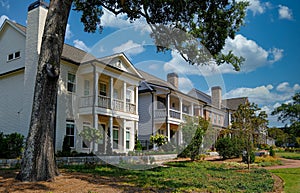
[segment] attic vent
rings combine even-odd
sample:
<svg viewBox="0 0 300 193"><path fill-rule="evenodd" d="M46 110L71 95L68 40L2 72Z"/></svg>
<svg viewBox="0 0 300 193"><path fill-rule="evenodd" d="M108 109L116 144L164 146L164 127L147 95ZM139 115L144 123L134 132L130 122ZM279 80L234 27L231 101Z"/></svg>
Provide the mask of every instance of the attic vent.
<svg viewBox="0 0 300 193"><path fill-rule="evenodd" d="M119 60L115 63L115 67L120 68L121 68L122 61L120 60Z"/></svg>

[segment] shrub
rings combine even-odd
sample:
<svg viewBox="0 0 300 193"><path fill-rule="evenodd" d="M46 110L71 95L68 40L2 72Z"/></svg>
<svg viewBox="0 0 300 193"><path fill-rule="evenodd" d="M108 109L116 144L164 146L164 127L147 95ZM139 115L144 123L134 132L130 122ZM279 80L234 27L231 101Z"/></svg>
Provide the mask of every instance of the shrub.
<svg viewBox="0 0 300 193"><path fill-rule="evenodd" d="M269 152L270 156L275 157L275 150L274 152L273 147L270 147L270 148Z"/></svg>
<svg viewBox="0 0 300 193"><path fill-rule="evenodd" d="M24 136L18 133L14 133L8 134L6 135L1 132L0 135L0 156L1 158L10 159L21 157L23 148L24 148Z"/></svg>
<svg viewBox="0 0 300 193"><path fill-rule="evenodd" d="M235 137L230 138L230 137L219 138L216 144L216 148L220 156L222 156L224 160L225 159L235 157L239 157L243 149L243 146L241 141L239 138Z"/></svg>

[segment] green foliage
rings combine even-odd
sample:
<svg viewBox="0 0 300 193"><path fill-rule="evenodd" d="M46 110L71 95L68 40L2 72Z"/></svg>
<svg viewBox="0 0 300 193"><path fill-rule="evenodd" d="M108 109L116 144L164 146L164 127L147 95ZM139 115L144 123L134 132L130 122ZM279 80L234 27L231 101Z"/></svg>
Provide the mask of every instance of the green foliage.
<svg viewBox="0 0 300 193"><path fill-rule="evenodd" d="M4 134L1 131L0 136L0 158L11 159L21 157L23 148L24 146L24 136L18 133Z"/></svg>
<svg viewBox="0 0 300 193"><path fill-rule="evenodd" d="M249 172L239 172L241 168L230 168L221 164L213 163L205 161L200 162L170 162L165 165L169 167L159 167L148 170L139 171L122 169L114 166L97 166L94 170L80 166L67 166L68 170L74 172L80 172L91 173L96 176L101 174L101 177L112 178L117 182L128 185L128 187L137 187L139 192L271 192L273 187L274 182L270 174L267 170L255 169Z"/></svg>
<svg viewBox="0 0 300 193"><path fill-rule="evenodd" d="M69 156L71 154L71 150L69 138L66 136L64 136L62 150L62 154L66 154L64 155Z"/></svg>
<svg viewBox="0 0 300 193"><path fill-rule="evenodd" d="M141 143L137 138L135 141L135 145L134 149L137 151L142 151L142 147L143 148Z"/></svg>
<svg viewBox="0 0 300 193"><path fill-rule="evenodd" d="M276 152L277 156L288 159L291 159L300 160L300 152L277 152L277 154Z"/></svg>
<svg viewBox="0 0 300 193"><path fill-rule="evenodd" d="M157 146L161 146L167 143L167 136L160 134L156 133L158 134L152 135L150 137L150 141L152 144L156 144Z"/></svg>
<svg viewBox="0 0 300 193"><path fill-rule="evenodd" d="M278 165L282 165L281 159L280 161L278 158L270 156L259 156L255 158L255 163L259 165L257 166L265 167Z"/></svg>
<svg viewBox="0 0 300 193"><path fill-rule="evenodd" d="M251 164L255 162L255 157L256 157L254 152L253 151L250 153L250 157L248 157L248 152L243 153L242 156L242 162L249 164Z"/></svg>
<svg viewBox="0 0 300 193"><path fill-rule="evenodd" d="M222 158L225 159L235 157L239 157L244 149L243 143L241 139L236 137L226 137L218 139L218 140L216 144L216 148L220 156L224 157Z"/></svg>
<svg viewBox="0 0 300 193"><path fill-rule="evenodd" d="M95 129L97 128L89 127L84 127L82 131L80 131L79 136L81 136L83 139L85 143L90 144L91 142L95 143L99 143L102 138L103 140L103 137L102 132L103 128ZM92 151L91 149L92 153L94 149L94 145L92 143Z"/></svg>
<svg viewBox="0 0 300 193"><path fill-rule="evenodd" d="M294 143L295 145L300 147L300 142L299 138L297 141L297 137L300 137L300 92L295 94L292 98L292 102L291 102L287 104L283 103L272 112L272 115L279 115L278 120L284 123L288 122L290 126L285 128L284 129L284 133L287 133L292 141L289 141L289 143Z"/></svg>
<svg viewBox="0 0 300 193"><path fill-rule="evenodd" d="M74 0L74 10L82 12L81 22L84 24L84 30L90 32L95 32L98 27L102 32L101 17L103 15L102 6L117 15L122 14L127 15L128 19L133 22L142 17L147 21L152 31L151 35L156 45L158 51L165 51L173 48L177 49L186 60L193 64L208 64L209 58L206 53L206 49L210 52L218 64L229 63L233 65L236 70L239 70L241 64L244 60L240 57L235 56L231 51L227 53L221 53L227 38L234 38L236 33L244 23L244 18L246 14L246 9L249 3L245 1L226 1L216 2L212 0L200 1L196 0L188 1L135 1L111 1L107 0L89 1ZM174 30L174 26L178 29L188 33L180 33L179 30ZM188 45L186 42L192 39L197 41L190 41ZM200 42L203 46L199 46Z"/></svg>
<svg viewBox="0 0 300 193"><path fill-rule="evenodd" d="M201 147L203 142L203 138L207 130L209 129L210 125L209 121L208 121L201 117L196 118L198 119L192 118L187 118L185 123L182 126L182 130L184 142L187 143L188 139L190 139L190 141L187 145L185 149L177 156L181 157L190 157L192 161L195 160L196 156L204 152L201 152Z"/></svg>
<svg viewBox="0 0 300 193"><path fill-rule="evenodd" d="M269 152L270 156L275 157L275 150L274 152L273 147L270 147L270 148Z"/></svg>

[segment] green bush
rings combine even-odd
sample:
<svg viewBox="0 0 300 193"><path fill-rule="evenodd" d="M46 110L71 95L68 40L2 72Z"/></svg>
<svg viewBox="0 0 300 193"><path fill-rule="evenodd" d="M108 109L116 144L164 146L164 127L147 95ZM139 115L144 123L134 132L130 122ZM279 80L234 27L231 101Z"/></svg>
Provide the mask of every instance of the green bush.
<svg viewBox="0 0 300 193"><path fill-rule="evenodd" d="M216 144L216 149L219 154L219 155L223 157L223 159L226 159L234 157L238 157L241 155L243 148L242 142L239 138L235 137L230 138L230 137L219 138Z"/></svg>
<svg viewBox="0 0 300 193"><path fill-rule="evenodd" d="M270 156L275 157L275 150L274 152L273 147L270 147L270 148L269 152Z"/></svg>
<svg viewBox="0 0 300 193"><path fill-rule="evenodd" d="M23 148L24 148L24 136L18 133L4 134L1 131L0 136L0 158L9 159L11 159L21 157Z"/></svg>

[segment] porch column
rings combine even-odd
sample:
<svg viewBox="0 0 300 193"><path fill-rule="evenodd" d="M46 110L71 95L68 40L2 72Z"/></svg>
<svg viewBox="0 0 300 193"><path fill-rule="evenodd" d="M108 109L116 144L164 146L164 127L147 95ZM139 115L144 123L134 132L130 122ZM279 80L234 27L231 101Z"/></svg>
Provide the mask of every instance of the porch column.
<svg viewBox="0 0 300 193"><path fill-rule="evenodd" d="M180 116L180 120L183 120L182 109L182 98L179 98L179 106Z"/></svg>
<svg viewBox="0 0 300 193"><path fill-rule="evenodd" d="M136 107L135 112L136 110L136 115L138 115L138 86L136 86L135 89L135 103ZM153 117L152 116L152 118L153 118Z"/></svg>
<svg viewBox="0 0 300 193"><path fill-rule="evenodd" d="M170 115L170 94L167 94L167 120L169 119ZM169 125L168 120L166 123L166 127L167 137L168 141L170 141L170 123Z"/></svg>
<svg viewBox="0 0 300 193"><path fill-rule="evenodd" d="M167 131L167 136L169 142L170 140L170 124L168 122L166 126L167 128L166 127Z"/></svg>
<svg viewBox="0 0 300 193"><path fill-rule="evenodd" d="M126 112L127 112L126 105L127 104L126 100L127 86L126 82L123 82L123 111Z"/></svg>
<svg viewBox="0 0 300 193"><path fill-rule="evenodd" d="M110 109L113 109L113 84L114 80L112 76L110 79Z"/></svg>
<svg viewBox="0 0 300 193"><path fill-rule="evenodd" d="M110 134L110 139L107 139L111 141L111 149L113 149L113 117L109 117L109 126L110 132L109 130Z"/></svg>
<svg viewBox="0 0 300 193"><path fill-rule="evenodd" d="M194 116L194 103L191 103L191 115Z"/></svg>
<svg viewBox="0 0 300 193"><path fill-rule="evenodd" d="M96 129L98 129L98 120L97 107L99 106L98 99L98 92L99 88L98 87L99 75L96 71L96 67L94 67L94 86L93 84L94 90L94 97L93 114L93 127ZM98 144L94 142L91 143L93 144L89 144L93 146L95 152L98 151Z"/></svg>
<svg viewBox="0 0 300 193"><path fill-rule="evenodd" d="M122 123L123 121L122 126L122 130L123 134L122 137L123 141L122 139L123 143L123 151L126 152L126 119L123 119Z"/></svg>

